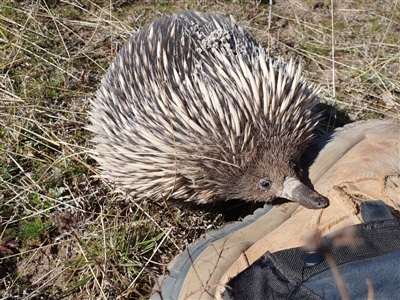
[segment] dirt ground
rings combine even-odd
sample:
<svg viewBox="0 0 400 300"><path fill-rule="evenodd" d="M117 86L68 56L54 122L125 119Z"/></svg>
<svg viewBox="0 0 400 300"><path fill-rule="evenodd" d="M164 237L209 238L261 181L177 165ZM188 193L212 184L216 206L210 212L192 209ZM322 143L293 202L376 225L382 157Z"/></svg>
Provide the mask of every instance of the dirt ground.
<svg viewBox="0 0 400 300"><path fill-rule="evenodd" d="M300 0L278 1L271 6L262 1L150 1L120 0L116 1L24 0L3 0L0 6L0 299L147 299L158 275L167 274L166 264L189 244L209 231L232 221L240 220L261 205L237 201L205 206L199 206L149 201L136 203L116 187L99 178L96 162L90 155L92 134L85 130L90 99L113 58L131 33L158 17L184 10L194 10L217 13L233 19L244 27L275 57L292 58L301 64L306 78L321 87L321 103L327 114L318 131L322 133L349 122L365 119L384 119L400 122L400 3L396 1L348 1Z"/></svg>

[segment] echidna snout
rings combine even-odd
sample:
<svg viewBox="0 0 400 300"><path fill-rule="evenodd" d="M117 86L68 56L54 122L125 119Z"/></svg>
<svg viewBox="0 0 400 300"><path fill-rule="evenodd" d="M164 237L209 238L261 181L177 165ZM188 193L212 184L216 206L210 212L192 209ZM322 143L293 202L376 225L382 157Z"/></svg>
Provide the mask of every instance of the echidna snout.
<svg viewBox="0 0 400 300"><path fill-rule="evenodd" d="M151 198L157 200L161 198L206 203L235 199L266 202L278 197L284 197L310 208L321 208L327 205L326 199L299 182L299 171L296 167L302 154L314 136L313 132L321 116L314 108L319 102L314 86L304 80L300 67L291 61L287 65L278 59L271 58L263 47L251 37L244 28L225 18L216 15L193 12L187 12L160 18L140 29L121 50L109 68L92 102L90 118L96 155L103 177L114 183L137 199Z"/></svg>
<svg viewBox="0 0 400 300"><path fill-rule="evenodd" d="M284 182L282 190L278 193L279 197L290 199L291 201L300 203L301 205L305 207L314 209L323 208L327 207L329 204L329 200L315 191L304 185L301 181L296 178L291 177L287 177Z"/></svg>

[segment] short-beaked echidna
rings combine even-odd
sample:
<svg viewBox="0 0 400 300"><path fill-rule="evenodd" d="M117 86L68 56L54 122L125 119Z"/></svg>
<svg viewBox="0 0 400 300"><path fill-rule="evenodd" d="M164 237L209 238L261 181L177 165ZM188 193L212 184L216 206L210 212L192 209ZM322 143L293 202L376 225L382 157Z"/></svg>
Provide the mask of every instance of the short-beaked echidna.
<svg viewBox="0 0 400 300"><path fill-rule="evenodd" d="M240 199L266 202L278 197L286 198L311 208L322 208L328 205L328 200L299 181L299 158L313 137L313 131L320 117L313 109L319 100L303 78L300 70L292 61L285 66L280 60L272 59L261 46L243 28L231 21L217 15L194 12L187 12L160 18L139 30L120 51L103 79L92 103L90 130L96 134L94 138L96 157L105 178L117 184L138 199L149 197L157 199L162 197L207 204L219 200Z"/></svg>

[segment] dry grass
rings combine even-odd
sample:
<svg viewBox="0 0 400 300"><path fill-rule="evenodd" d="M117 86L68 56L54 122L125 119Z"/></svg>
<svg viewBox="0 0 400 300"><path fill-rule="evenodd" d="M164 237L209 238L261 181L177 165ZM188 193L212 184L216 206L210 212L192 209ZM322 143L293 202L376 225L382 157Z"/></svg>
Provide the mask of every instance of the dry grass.
<svg viewBox="0 0 400 300"><path fill-rule="evenodd" d="M153 278L163 272L166 264L189 243L209 230L220 226L231 212L229 206L204 207L195 209L154 203L135 204L126 196L93 176L97 173L94 161L89 157L90 135L84 128L87 123L88 98L95 90L108 65L131 32L161 15L186 9L214 12L233 17L243 25L269 49L272 56L292 57L302 62L307 78L323 87L323 102L332 113L324 125L329 128L354 120L374 118L400 121L400 3L396 1L344 1L302 0L280 1L272 7L257 1L173 1L31 0L3 0L0 5L0 260L0 299L114 299L147 298L154 283ZM237 219L241 215L234 214L231 219Z"/></svg>

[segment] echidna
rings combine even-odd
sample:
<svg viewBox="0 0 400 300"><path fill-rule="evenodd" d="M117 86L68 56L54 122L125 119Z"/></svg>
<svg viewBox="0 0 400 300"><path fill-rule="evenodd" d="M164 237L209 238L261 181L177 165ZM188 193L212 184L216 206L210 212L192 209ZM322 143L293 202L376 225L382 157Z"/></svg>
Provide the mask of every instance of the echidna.
<svg viewBox="0 0 400 300"><path fill-rule="evenodd" d="M199 203L210 203L220 200L239 199L268 202L279 196L311 208L322 208L328 206L328 200L299 181L299 159L313 137L313 131L320 117L313 109L318 102L316 94L304 80L299 69L292 61L286 66L279 60L272 59L266 52L242 27L220 16L195 12L186 12L160 18L138 31L120 51L103 79L92 103L90 130L97 134L94 138L96 157L105 178L116 183L138 199L147 198L171 198Z"/></svg>

